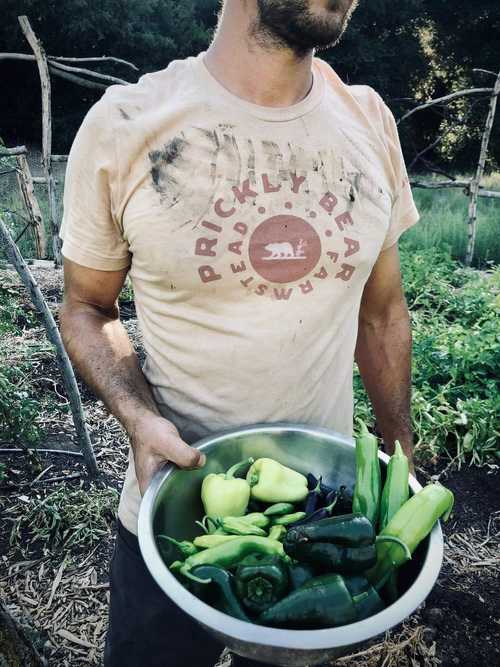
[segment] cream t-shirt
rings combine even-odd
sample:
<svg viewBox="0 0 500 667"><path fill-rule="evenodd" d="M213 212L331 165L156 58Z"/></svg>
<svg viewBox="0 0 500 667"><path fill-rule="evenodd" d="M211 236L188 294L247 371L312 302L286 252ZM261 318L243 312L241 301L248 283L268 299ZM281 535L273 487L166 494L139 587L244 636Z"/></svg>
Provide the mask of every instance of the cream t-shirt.
<svg viewBox="0 0 500 667"><path fill-rule="evenodd" d="M136 85L112 85L87 114L75 138L68 161L61 232L64 256L82 265L107 272L129 267L147 358L143 369L162 414L174 422L188 443L228 426L286 420L333 428L351 435L353 406L352 375L360 302L364 285L380 252L392 245L419 217L411 194L394 118L380 96L368 86L346 86L326 62L314 57L312 88L304 99L289 107L262 107L233 95L209 73L202 54L171 62L166 69L142 76ZM131 456L118 512L125 527L136 533L140 497Z"/></svg>

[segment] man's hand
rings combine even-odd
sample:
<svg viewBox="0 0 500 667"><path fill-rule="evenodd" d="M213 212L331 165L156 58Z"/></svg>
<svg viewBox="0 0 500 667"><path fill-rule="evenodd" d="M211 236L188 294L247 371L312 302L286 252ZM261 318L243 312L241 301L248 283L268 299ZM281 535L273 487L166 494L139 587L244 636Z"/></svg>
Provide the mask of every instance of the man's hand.
<svg viewBox="0 0 500 667"><path fill-rule="evenodd" d="M134 455L135 469L141 495L143 495L149 483L157 470L169 461L184 469L200 468L204 466L206 459L205 455L198 450L191 447L182 440L176 427L169 421L158 415L148 411L142 416L138 418L130 432L130 440Z"/></svg>

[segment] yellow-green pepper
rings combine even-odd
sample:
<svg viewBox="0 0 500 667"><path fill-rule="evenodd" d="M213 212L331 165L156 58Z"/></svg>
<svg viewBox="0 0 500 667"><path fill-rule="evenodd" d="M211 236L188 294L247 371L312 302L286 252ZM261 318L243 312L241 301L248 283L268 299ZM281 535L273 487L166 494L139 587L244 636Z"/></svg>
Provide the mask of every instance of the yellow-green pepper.
<svg viewBox="0 0 500 667"><path fill-rule="evenodd" d="M242 478L234 478L236 472L254 462L254 458L249 458L234 465L225 473L216 474L214 473L208 474L203 480L201 491L201 497L205 511L205 513L208 517L243 516L246 512L250 496L250 487L247 481Z"/></svg>
<svg viewBox="0 0 500 667"><path fill-rule="evenodd" d="M303 501L306 497L308 493L307 480L305 476L287 467L272 459L266 458L260 458L251 465L246 478L251 490L251 495L254 499L269 503L288 502L293 503Z"/></svg>

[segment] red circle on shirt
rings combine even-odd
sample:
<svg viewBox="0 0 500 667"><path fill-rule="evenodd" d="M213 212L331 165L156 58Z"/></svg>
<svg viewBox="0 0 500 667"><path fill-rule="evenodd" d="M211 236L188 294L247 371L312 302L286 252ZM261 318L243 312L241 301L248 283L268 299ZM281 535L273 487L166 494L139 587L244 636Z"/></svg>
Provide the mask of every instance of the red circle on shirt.
<svg viewBox="0 0 500 667"><path fill-rule="evenodd" d="M250 237L249 248L249 257L254 270L262 277L272 282L279 283L286 283L298 280L304 277L316 266L321 254L321 244L319 236L311 225L301 218L286 214L281 214L269 218L259 224Z"/></svg>

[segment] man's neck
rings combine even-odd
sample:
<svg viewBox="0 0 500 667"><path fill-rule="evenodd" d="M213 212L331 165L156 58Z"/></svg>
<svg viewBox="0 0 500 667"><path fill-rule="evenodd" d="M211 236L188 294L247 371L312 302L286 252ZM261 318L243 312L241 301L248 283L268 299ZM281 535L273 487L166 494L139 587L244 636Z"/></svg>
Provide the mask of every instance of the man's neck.
<svg viewBox="0 0 500 667"><path fill-rule="evenodd" d="M301 59L290 49L274 45L262 35L255 35L252 28L255 24L256 14L252 12L247 2L227 2L224 7L215 36L204 57L204 61L209 71L224 87L237 96L258 105L273 107L286 107L299 102L306 96L312 85L312 67L313 49Z"/></svg>

